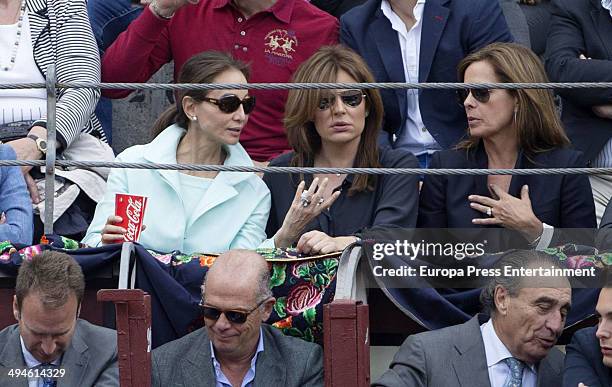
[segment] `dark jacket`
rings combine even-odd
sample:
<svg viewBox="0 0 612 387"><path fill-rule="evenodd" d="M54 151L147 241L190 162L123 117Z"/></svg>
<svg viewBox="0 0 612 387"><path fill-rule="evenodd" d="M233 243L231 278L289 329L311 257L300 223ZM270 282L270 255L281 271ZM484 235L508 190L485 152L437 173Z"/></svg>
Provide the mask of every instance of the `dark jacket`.
<svg viewBox="0 0 612 387"><path fill-rule="evenodd" d="M415 227L418 205L418 177L414 175L378 175L376 185L372 191L365 191L349 196L348 192L354 178L354 175L348 175L340 187L341 193L330 209L322 213L307 226L303 233L313 230L319 230L333 237L351 235L367 227L387 225L408 228ZM272 203L266 233L270 239L280 228L293 200L300 178L300 174L280 174L268 173L263 178L271 193ZM379 159L382 167L389 168L420 168L416 159L411 153L401 149L392 149L384 147L380 149ZM270 166L288 166L293 156L292 152L280 156L270 162ZM313 180L312 175L303 175L308 188Z"/></svg>
<svg viewBox="0 0 612 387"><path fill-rule="evenodd" d="M529 193L533 212L539 220L554 227L569 228L596 228L594 204L589 181L587 175L542 175L520 176L512 176L509 193L516 197L520 197L521 186L529 185ZM486 215L470 207L468 195L473 194L490 197L486 175L477 176L447 175L441 176L427 175L421 191L418 223L419 227L434 228L460 228L483 227L472 225L472 219L486 217ZM438 152L432 157L431 168L461 168L482 169L488 167L487 155L482 144L468 154L465 150L451 150ZM514 168L562 168L583 166L580 160L581 156L579 152L568 149L557 149L533 156L533 163L521 152Z"/></svg>
<svg viewBox="0 0 612 387"><path fill-rule="evenodd" d="M419 63L419 82L457 82L457 64L468 54L496 41L509 42L513 40L498 1L484 0L427 0L424 8ZM390 22L380 9L381 0L369 0L364 4L354 8L341 17L341 42L357 51L365 60L371 69L377 82L405 82L403 63L397 33L392 27ZM457 103L455 90L424 90L420 93L419 104L424 125L442 148L446 149L457 143L466 132L467 124L464 108ZM383 128L386 132L399 134L406 120L406 89L392 90L381 90L385 113L385 123Z"/></svg>
<svg viewBox="0 0 612 387"><path fill-rule="evenodd" d="M603 8L600 0L553 0L552 20L547 42L546 59L546 69L552 82L612 82L612 17L609 11ZM612 120L597 117L592 110L594 105L612 104L612 89L558 89L563 98L562 119L569 138L577 149L584 153L585 161L591 161L595 158L612 135ZM578 59L581 54L590 59Z"/></svg>
<svg viewBox="0 0 612 387"><path fill-rule="evenodd" d="M583 383L589 387L609 387L612 383L612 370L603 364L601 351L599 342L595 335L597 327L590 327L575 332L570 343L566 348L565 362L563 380L563 387L576 387L579 383Z"/></svg>

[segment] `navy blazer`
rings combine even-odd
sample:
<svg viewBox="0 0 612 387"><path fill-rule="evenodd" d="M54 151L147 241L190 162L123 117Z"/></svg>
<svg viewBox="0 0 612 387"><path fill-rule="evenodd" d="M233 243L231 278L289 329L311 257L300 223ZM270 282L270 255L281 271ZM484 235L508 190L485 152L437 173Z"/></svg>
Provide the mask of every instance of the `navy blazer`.
<svg viewBox="0 0 612 387"><path fill-rule="evenodd" d="M552 19L546 51L546 68L552 82L612 82L612 18L609 12L602 7L600 0L553 0ZM559 93L563 98L562 118L567 134L576 148L583 152L587 162L594 159L612 135L612 120L597 117L591 110L592 105L612 104L612 89L559 89ZM579 59L580 54L592 59L589 60Z"/></svg>
<svg viewBox="0 0 612 387"><path fill-rule="evenodd" d="M424 7L419 64L419 82L457 82L457 64L468 54L491 43L498 41L509 42L513 40L498 1L484 0L427 0ZM377 82L405 82L404 70L397 32L393 30L390 22L380 8L382 0L369 0L364 4L354 8L342 16L340 38L343 43L357 51L365 60L371 69ZM441 147L446 149L457 143L466 132L467 122L463 107L457 103L455 90L424 90L420 93L419 102L421 115L425 126ZM398 134L403 127L406 119L406 89L396 90L381 90L385 113L385 121L383 129L390 134Z"/></svg>
<svg viewBox="0 0 612 387"><path fill-rule="evenodd" d="M610 368L606 367L603 363L599 342L595 335L597 327L590 327L575 332L570 343L566 348L565 362L563 380L563 387L577 387L580 382L584 383L587 387L609 387L612 383L612 373Z"/></svg>
<svg viewBox="0 0 612 387"><path fill-rule="evenodd" d="M596 228L595 209L589 180L586 175L517 175L512 177L508 193L519 198L521 187L527 183L533 211L539 220L554 227L565 228ZM490 227L471 224L473 218L488 217L479 211L471 208L467 197L471 194L490 196L486 175L477 176L447 175L442 176L426 175L420 196L418 226L426 228L457 228ZM488 159L482 143L469 153L464 150L451 150L436 152L433 156L430 168L458 168L483 169L488 167ZM532 156L533 163L521 152L514 168L558 168L582 166L580 152L568 149L556 149Z"/></svg>

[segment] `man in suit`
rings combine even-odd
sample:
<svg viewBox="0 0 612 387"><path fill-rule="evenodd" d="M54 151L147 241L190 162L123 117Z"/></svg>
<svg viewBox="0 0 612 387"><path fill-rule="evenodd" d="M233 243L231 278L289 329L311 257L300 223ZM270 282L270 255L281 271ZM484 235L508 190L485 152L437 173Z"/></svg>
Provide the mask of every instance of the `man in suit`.
<svg viewBox="0 0 612 387"><path fill-rule="evenodd" d="M481 301L492 318L479 315L463 324L410 336L403 344L394 358L388 371L373 385L381 387L406 386L452 387L459 386L484 387L520 386L525 387L560 385L563 356L554 346L564 327L565 319L570 307L571 287L565 277L548 277L544 278L509 276L503 268L542 268L558 267L558 261L542 252L514 250L501 259L497 266L502 275L491 278L481 295Z"/></svg>
<svg viewBox="0 0 612 387"><path fill-rule="evenodd" d="M546 69L552 82L612 82L612 0L553 0L552 5L552 20L547 42L546 56ZM612 167L612 89L559 89L562 99L562 119L569 138L577 149L584 153L585 160L593 167ZM598 224L612 193L612 176L592 176L590 179L595 201Z"/></svg>
<svg viewBox="0 0 612 387"><path fill-rule="evenodd" d="M269 287L270 276L267 262L257 253L244 250L231 250L218 257L208 271L203 286L202 311L206 327L153 350L152 375L153 386L181 385L186 386L215 386L219 387L238 386L283 386L288 387L323 386L322 352L320 346L296 338L284 336L282 332L262 322L268 319L275 302Z"/></svg>
<svg viewBox="0 0 612 387"><path fill-rule="evenodd" d="M498 1L483 0L370 0L362 5L354 8L341 17L341 42L357 51L366 61L372 70L377 82L457 82L457 64L469 53L496 41L509 42L513 40L503 15ZM466 132L467 124L464 108L457 103L455 90L398 90L381 90L385 113L385 120L381 140L382 144L407 149L416 155L424 168L428 165L429 156L437 150L451 148Z"/></svg>
<svg viewBox="0 0 612 387"><path fill-rule="evenodd" d="M577 387L580 383L588 387L606 387L612 385L612 287L606 287L601 290L595 312L599 315L599 326L582 329L574 333L571 343L566 348L566 354L563 381L563 387Z"/></svg>
<svg viewBox="0 0 612 387"><path fill-rule="evenodd" d="M74 259L65 253L46 251L30 260L24 260L18 273L13 304L13 312L18 324L10 326L0 332L0 386L56 387L89 386L104 387L119 386L119 373L117 363L117 341L116 332L106 328L98 327L78 318L85 285L81 269ZM9 370L26 370L32 374L33 378L10 377Z"/></svg>

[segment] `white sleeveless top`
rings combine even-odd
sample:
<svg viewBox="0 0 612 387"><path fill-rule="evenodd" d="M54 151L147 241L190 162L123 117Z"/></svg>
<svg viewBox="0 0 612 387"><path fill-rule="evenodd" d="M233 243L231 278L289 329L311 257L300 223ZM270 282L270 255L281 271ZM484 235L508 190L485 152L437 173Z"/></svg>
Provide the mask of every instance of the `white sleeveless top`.
<svg viewBox="0 0 612 387"><path fill-rule="evenodd" d="M34 120L46 117L46 89L18 89L12 90L0 89L0 124L26 120ZM44 83L45 81L34 60L29 20L26 12L23 20L21 40L17 52L15 64L11 70L7 71L0 70L0 83ZM10 25L0 25L0 61L2 65L8 64L16 37L17 23Z"/></svg>

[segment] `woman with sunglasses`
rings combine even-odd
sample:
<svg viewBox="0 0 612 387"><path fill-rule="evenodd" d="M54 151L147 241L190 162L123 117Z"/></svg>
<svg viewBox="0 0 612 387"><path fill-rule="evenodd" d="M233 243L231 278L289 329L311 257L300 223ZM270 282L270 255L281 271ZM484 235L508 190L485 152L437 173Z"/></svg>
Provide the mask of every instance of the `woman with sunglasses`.
<svg viewBox="0 0 612 387"><path fill-rule="evenodd" d="M426 175L421 192L418 223L420 227L433 228L504 227L518 232L531 246L546 245L552 235L552 228L596 228L593 199L587 175L495 175L469 176L448 175L442 176ZM556 112L551 91L543 89L494 90L470 89L458 92L468 118L468 138L452 150L438 152L433 157L431 168L512 169L582 167L581 154L566 147L570 145ZM495 43L467 56L458 66L458 79L467 83L548 82L543 66L537 56L528 49L516 44Z"/></svg>
<svg viewBox="0 0 612 387"><path fill-rule="evenodd" d="M272 194L272 206L267 228L267 246L288 247L296 244L299 251L312 254L339 251L358 239L353 235L362 229L376 225L391 225L403 227L414 227L416 223L418 190L418 180L416 176L324 174L265 174L264 179ZM289 144L294 150L271 161L270 166L361 168L391 167L404 168L418 168L418 162L412 154L403 150L379 149L377 141L383 115L383 109L379 91L374 89L322 90L290 90L285 113L285 123ZM362 58L351 50L341 46L323 47L299 67L294 77L293 82L333 82L348 83L375 82L373 77Z"/></svg>
<svg viewBox="0 0 612 387"><path fill-rule="evenodd" d="M90 245L96 245L122 242L126 230L118 225L122 220L115 214L115 193L126 193L148 197L143 222L146 227L141 233L139 242L148 248L164 252L178 250L185 253L202 252L221 252L235 248L256 248L265 238L265 228L270 206L270 192L260 178L249 172L212 172L160 170L113 169L110 175L104 200L98 204L93 221L83 242ZM161 116L154 126L155 139L150 143L129 148L117 157L116 161L238 166L253 166L252 160L238 142L242 130L255 106L255 98L249 95L247 90L180 90L177 94L177 103ZM245 64L219 52L210 51L198 54L187 61L181 70L178 79L178 83L247 83L248 69Z"/></svg>

